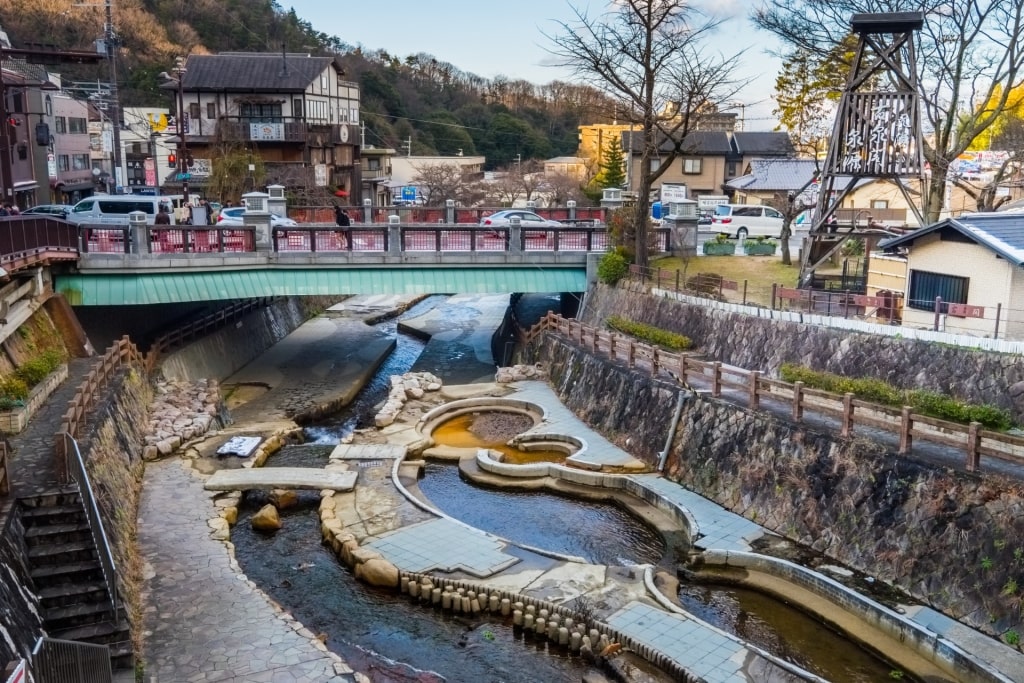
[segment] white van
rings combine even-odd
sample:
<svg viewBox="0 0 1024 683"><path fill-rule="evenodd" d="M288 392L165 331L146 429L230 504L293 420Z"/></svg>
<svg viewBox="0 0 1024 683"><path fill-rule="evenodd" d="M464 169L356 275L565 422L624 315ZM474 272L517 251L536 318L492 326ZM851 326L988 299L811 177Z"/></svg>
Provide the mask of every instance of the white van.
<svg viewBox="0 0 1024 683"><path fill-rule="evenodd" d="M70 211L67 220L77 224L116 225L127 225L129 212L140 211L146 214L146 223L152 225L161 205L171 215L171 224L175 223L171 198L160 196L134 195L96 195L80 200Z"/></svg>
<svg viewBox="0 0 1024 683"><path fill-rule="evenodd" d="M726 233L738 239L750 236L780 237L784 219L780 212L770 207L758 205L722 204L715 207L712 219L712 231Z"/></svg>

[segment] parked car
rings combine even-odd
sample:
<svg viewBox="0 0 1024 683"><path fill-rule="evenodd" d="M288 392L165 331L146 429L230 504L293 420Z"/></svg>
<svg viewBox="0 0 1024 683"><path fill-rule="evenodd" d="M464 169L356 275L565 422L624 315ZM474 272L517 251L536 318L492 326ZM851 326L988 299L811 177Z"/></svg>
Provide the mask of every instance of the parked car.
<svg viewBox="0 0 1024 683"><path fill-rule="evenodd" d="M221 209L217 218L217 226L242 226L244 222L245 207L230 207ZM297 227L298 223L292 219L271 214L271 227Z"/></svg>
<svg viewBox="0 0 1024 683"><path fill-rule="evenodd" d="M712 230L728 234L739 239L749 236L756 236L779 237L783 226L783 217L781 213L773 208L761 205L723 204L715 207L714 214L712 218Z"/></svg>
<svg viewBox="0 0 1024 683"><path fill-rule="evenodd" d="M503 210L482 218L480 222L480 227L494 228L495 227L507 227L511 225L511 219L515 217L519 218L522 227L536 228L555 227L565 227L565 224L558 221L543 218L537 214L529 211L513 209L515 210Z"/></svg>
<svg viewBox="0 0 1024 683"><path fill-rule="evenodd" d="M72 209L72 205L56 204L49 204L45 205L39 205L25 210L20 213L23 215L47 215L66 219Z"/></svg>

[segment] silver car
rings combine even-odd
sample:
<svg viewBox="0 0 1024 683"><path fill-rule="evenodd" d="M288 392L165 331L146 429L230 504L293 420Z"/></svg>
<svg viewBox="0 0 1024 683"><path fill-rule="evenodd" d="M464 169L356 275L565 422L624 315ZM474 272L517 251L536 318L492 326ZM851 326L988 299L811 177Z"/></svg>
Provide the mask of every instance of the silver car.
<svg viewBox="0 0 1024 683"><path fill-rule="evenodd" d="M526 210L512 209L510 210L503 210L482 218L479 225L486 228L507 227L511 226L511 219L515 217L519 218L521 226L530 228L565 227L561 222L544 218L537 214Z"/></svg>

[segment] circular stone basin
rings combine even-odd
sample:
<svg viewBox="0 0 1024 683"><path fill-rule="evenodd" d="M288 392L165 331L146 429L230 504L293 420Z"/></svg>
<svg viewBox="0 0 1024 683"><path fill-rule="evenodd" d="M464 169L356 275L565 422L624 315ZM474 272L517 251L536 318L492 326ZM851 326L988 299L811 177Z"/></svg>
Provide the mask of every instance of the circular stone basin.
<svg viewBox="0 0 1024 683"><path fill-rule="evenodd" d="M563 462L571 453L570 445L547 442L524 442L519 445L508 445L511 439L534 426L534 422L530 415L497 410L461 414L441 422L430 434L437 444L455 447L485 449L500 454L497 459L508 464L528 464L538 462Z"/></svg>

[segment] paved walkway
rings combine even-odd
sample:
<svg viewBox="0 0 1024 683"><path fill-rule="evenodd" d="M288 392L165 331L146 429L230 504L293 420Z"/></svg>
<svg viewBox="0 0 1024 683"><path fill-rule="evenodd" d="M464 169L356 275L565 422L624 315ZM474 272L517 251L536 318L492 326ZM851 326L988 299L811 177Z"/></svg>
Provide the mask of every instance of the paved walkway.
<svg viewBox="0 0 1024 683"><path fill-rule="evenodd" d="M353 681L352 671L336 656L326 650L309 631L273 606L269 599L243 576L224 543L211 537L208 520L217 516L210 493L203 491L203 479L176 458L147 464L139 521L139 541L146 563L146 579L143 597L145 631L145 673L147 683L212 682L235 683L264 682L283 683L313 683Z"/></svg>

